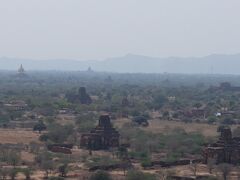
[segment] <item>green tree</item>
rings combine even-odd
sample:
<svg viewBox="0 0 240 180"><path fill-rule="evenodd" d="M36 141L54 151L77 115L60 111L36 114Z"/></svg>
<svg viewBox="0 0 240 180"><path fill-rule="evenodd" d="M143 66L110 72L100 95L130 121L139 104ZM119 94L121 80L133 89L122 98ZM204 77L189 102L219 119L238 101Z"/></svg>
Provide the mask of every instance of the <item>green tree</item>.
<svg viewBox="0 0 240 180"><path fill-rule="evenodd" d="M216 160L214 159L208 159L207 166L209 173L212 174L212 172L216 165Z"/></svg>
<svg viewBox="0 0 240 180"><path fill-rule="evenodd" d="M6 168L2 168L1 166L0 171L0 179L2 180L6 180L8 173L7 169Z"/></svg>
<svg viewBox="0 0 240 180"><path fill-rule="evenodd" d="M22 170L22 171L25 176L25 180L30 180L31 178L32 170L30 168L26 168Z"/></svg>
<svg viewBox="0 0 240 180"><path fill-rule="evenodd" d="M154 108L157 109L163 108L161 107L166 103L167 99L165 96L161 95L157 95L154 99L153 104L154 104Z"/></svg>
<svg viewBox="0 0 240 180"><path fill-rule="evenodd" d="M44 153L39 154L35 157L35 161L38 165L39 163L40 168L44 170L45 172L45 177L48 178L49 172L54 169L54 165L51 154L47 152L42 152Z"/></svg>
<svg viewBox="0 0 240 180"><path fill-rule="evenodd" d="M208 121L208 124L212 124L216 122L217 120L218 119L214 116L210 116L207 121Z"/></svg>
<svg viewBox="0 0 240 180"><path fill-rule="evenodd" d="M9 150L8 152L8 156L7 159L9 160L7 160L9 164L10 164L15 167L20 161L21 159L20 153L17 152L12 150Z"/></svg>
<svg viewBox="0 0 240 180"><path fill-rule="evenodd" d="M48 139L55 143L64 143L64 141L66 141L69 136L73 133L73 126L71 125L64 125L56 124L52 124L48 129L48 134L47 132Z"/></svg>
<svg viewBox="0 0 240 180"><path fill-rule="evenodd" d="M48 129L47 128L43 121L41 119L33 128L34 131L38 131L40 133L44 130Z"/></svg>
<svg viewBox="0 0 240 180"><path fill-rule="evenodd" d="M11 170L10 168L9 175L11 179L11 180L15 180L18 173L18 169L14 168L12 168Z"/></svg>
<svg viewBox="0 0 240 180"><path fill-rule="evenodd" d="M98 171L90 177L90 180L112 180L112 178L107 172L103 171Z"/></svg>
<svg viewBox="0 0 240 180"><path fill-rule="evenodd" d="M219 164L218 167L219 170L222 174L224 180L228 180L227 179L229 175L232 170L232 165L225 163L221 163L223 164Z"/></svg>
<svg viewBox="0 0 240 180"><path fill-rule="evenodd" d="M126 180L157 180L156 176L151 174L140 172L142 171L131 170L130 172L129 170L126 176Z"/></svg>
<svg viewBox="0 0 240 180"><path fill-rule="evenodd" d="M58 169L59 173L60 171L60 176L62 177L66 177L67 176L68 168L68 164L64 163L65 164L60 165Z"/></svg>

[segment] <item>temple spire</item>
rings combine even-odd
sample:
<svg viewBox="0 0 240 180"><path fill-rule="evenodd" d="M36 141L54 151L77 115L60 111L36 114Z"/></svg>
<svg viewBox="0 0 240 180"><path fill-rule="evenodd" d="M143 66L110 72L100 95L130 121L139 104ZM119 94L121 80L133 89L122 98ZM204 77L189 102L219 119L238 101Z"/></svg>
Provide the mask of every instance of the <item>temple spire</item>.
<svg viewBox="0 0 240 180"><path fill-rule="evenodd" d="M25 71L21 63L19 70L18 68L18 73L20 74L24 74Z"/></svg>

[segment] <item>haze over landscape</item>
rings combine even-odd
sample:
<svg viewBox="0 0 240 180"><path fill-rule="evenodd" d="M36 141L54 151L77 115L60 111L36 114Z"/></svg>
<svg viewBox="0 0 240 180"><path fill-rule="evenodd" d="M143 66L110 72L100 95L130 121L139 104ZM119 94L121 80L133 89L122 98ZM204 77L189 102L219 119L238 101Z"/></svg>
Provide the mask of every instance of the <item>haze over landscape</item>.
<svg viewBox="0 0 240 180"><path fill-rule="evenodd" d="M0 0L0 180L151 180L240 180L240 20L240 0L96 0Z"/></svg>
<svg viewBox="0 0 240 180"><path fill-rule="evenodd" d="M121 57L109 58L101 61L97 60L89 60L81 61L66 59L40 60L23 59L9 58L0 58L0 65L1 69L14 70L18 69L18 68L22 63L27 70L43 70L80 71L84 71L91 67L93 71L107 72L130 73L162 73L166 72L171 73L183 73L190 74L188 73L213 74L240 74L239 65L240 67L240 54L230 55L213 55L202 57L196 58L192 57L186 58L173 57L165 58L160 58L137 55L132 54L128 54Z"/></svg>
<svg viewBox="0 0 240 180"><path fill-rule="evenodd" d="M15 70L22 63L27 70L84 70L90 66L96 71L129 72L160 73L164 72L181 73L221 73L240 74L238 69L240 48L240 21L238 21L240 4L239 0L226 1L210 0L193 1L189 0L173 1L160 0L146 1L113 1L107 0L99 1L57 0L45 1L19 0L10 1L0 1L0 20L1 24L0 37L0 69Z"/></svg>

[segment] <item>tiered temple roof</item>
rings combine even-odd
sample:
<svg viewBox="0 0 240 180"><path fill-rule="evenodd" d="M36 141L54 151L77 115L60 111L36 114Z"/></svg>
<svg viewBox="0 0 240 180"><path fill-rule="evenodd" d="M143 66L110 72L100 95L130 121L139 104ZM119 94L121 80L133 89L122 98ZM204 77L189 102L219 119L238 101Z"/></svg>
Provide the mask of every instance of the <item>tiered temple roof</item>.
<svg viewBox="0 0 240 180"><path fill-rule="evenodd" d="M203 154L205 163L206 163L210 160L208 159L213 159L217 162L215 163L230 163L235 164L239 162L240 160L240 138L238 137L232 137L232 133L230 128L228 127L224 127L220 129L220 132L221 134L218 141L212 144L209 144L204 150Z"/></svg>
<svg viewBox="0 0 240 180"><path fill-rule="evenodd" d="M112 147L118 147L119 145L119 136L120 136L118 132L115 128L113 128L112 124L111 124L109 115L101 115L99 119L99 123L98 123L97 127L90 131L90 133L82 134L80 143L81 147L84 147L88 149L95 150L108 149Z"/></svg>

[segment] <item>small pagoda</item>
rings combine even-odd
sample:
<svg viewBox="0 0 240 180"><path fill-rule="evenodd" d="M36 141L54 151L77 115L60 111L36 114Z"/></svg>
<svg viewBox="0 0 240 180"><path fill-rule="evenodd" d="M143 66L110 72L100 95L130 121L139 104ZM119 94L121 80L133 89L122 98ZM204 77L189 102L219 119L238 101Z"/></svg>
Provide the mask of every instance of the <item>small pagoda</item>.
<svg viewBox="0 0 240 180"><path fill-rule="evenodd" d="M86 148L90 150L103 150L119 146L119 138L120 136L117 130L112 126L109 115L101 115L99 119L99 122L96 128L95 128L88 133L82 134L80 144L80 146Z"/></svg>

